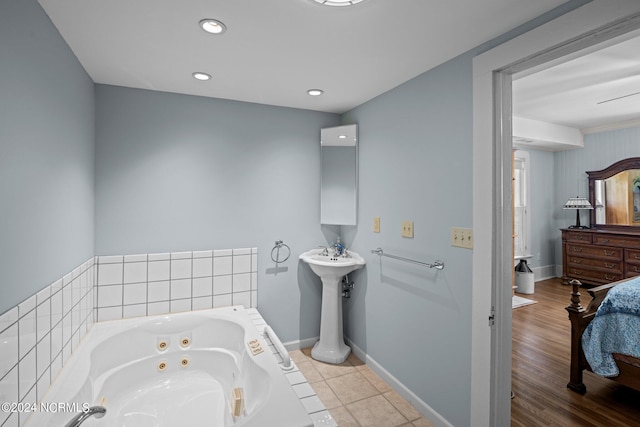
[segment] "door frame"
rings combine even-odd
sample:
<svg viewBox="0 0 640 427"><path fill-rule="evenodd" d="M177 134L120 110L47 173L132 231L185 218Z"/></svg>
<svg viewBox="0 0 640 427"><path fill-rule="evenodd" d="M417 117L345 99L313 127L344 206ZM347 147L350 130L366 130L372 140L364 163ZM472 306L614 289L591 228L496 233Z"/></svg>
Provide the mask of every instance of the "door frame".
<svg viewBox="0 0 640 427"><path fill-rule="evenodd" d="M640 34L640 3L635 0L594 0L587 4L474 58L473 63L473 216L474 241L472 285L471 426L502 426L510 424L511 360L511 273L513 266L511 251L511 155L512 143L511 120L511 80L535 72L580 55L606 43L613 44Z"/></svg>

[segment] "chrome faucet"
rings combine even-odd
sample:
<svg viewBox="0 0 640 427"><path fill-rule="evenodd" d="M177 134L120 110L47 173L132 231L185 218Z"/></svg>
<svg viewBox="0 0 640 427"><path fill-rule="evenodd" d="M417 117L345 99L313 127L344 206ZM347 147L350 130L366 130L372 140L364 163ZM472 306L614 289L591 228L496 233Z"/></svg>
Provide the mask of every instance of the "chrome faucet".
<svg viewBox="0 0 640 427"><path fill-rule="evenodd" d="M319 245L319 247L323 248L322 254L323 256L327 256L329 255L328 248L328 247L323 245Z"/></svg>
<svg viewBox="0 0 640 427"><path fill-rule="evenodd" d="M106 412L106 408L102 406L94 406L85 411L78 414L65 425L65 427L77 427L81 425L86 419L94 415L97 418L102 418Z"/></svg>

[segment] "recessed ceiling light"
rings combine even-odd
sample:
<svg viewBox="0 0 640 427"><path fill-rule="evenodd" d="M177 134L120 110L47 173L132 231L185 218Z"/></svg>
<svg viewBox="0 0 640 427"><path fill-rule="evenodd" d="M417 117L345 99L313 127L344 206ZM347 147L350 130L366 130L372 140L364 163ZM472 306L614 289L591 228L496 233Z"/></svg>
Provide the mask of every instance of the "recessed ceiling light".
<svg viewBox="0 0 640 427"><path fill-rule="evenodd" d="M354 5L361 2L363 0L313 0L318 3L329 6L349 6Z"/></svg>
<svg viewBox="0 0 640 427"><path fill-rule="evenodd" d="M202 72L195 72L191 75L196 79L202 81L206 81L210 79L211 79L212 76L209 74Z"/></svg>
<svg viewBox="0 0 640 427"><path fill-rule="evenodd" d="M323 94L323 90L319 89L310 89L306 92L311 96L319 96Z"/></svg>
<svg viewBox="0 0 640 427"><path fill-rule="evenodd" d="M203 30L209 33L218 35L224 33L227 29L224 23L215 19L204 19L199 22L199 24Z"/></svg>

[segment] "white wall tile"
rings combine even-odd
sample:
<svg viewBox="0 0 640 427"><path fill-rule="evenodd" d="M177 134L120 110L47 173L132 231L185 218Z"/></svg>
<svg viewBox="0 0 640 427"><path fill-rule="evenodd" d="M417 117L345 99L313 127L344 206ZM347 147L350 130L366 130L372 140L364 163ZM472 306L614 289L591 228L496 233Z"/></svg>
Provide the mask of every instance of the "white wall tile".
<svg viewBox="0 0 640 427"><path fill-rule="evenodd" d="M147 302L147 282L141 283L130 284L124 285L124 289L123 302L124 305L139 304L143 304Z"/></svg>
<svg viewBox="0 0 640 427"><path fill-rule="evenodd" d="M4 332L0 333L0 378L2 378L5 374L11 370L14 365L16 365L19 359L18 336L18 326L16 322L13 325L5 329Z"/></svg>
<svg viewBox="0 0 640 427"><path fill-rule="evenodd" d="M204 297L194 297L192 300L192 309L195 310L209 309L213 307L213 300L212 296L206 296Z"/></svg>
<svg viewBox="0 0 640 427"><path fill-rule="evenodd" d="M233 270L232 269L232 257L228 256L223 256L219 257L214 257L213 262L213 275L215 276L232 274Z"/></svg>
<svg viewBox="0 0 640 427"><path fill-rule="evenodd" d="M26 314L32 310L36 307L36 297L35 295L28 298L24 301L18 305L18 312L20 317L24 316Z"/></svg>
<svg viewBox="0 0 640 427"><path fill-rule="evenodd" d="M122 263L124 257L121 255L118 255L114 256L99 256L97 257L98 259L97 263L99 264L118 263Z"/></svg>
<svg viewBox="0 0 640 427"><path fill-rule="evenodd" d="M23 401L28 403L32 403L36 402L36 398L37 396L35 384L34 385L23 398ZM20 412L18 413L19 417L20 426L25 426L28 418L33 414L30 412Z"/></svg>
<svg viewBox="0 0 640 427"><path fill-rule="evenodd" d="M51 380L50 369L48 366L44 373L39 378L37 382L37 401L40 402L42 401L47 391L51 384Z"/></svg>
<svg viewBox="0 0 640 427"><path fill-rule="evenodd" d="M148 254L135 254L133 255L125 255L124 257L124 261L125 263L130 262L147 262L148 258Z"/></svg>
<svg viewBox="0 0 640 427"><path fill-rule="evenodd" d="M123 308L123 318L142 317L147 315L147 304L135 304L133 305L125 305Z"/></svg>
<svg viewBox="0 0 640 427"><path fill-rule="evenodd" d="M22 358L35 347L36 341L36 310L32 310L19 319L19 357Z"/></svg>
<svg viewBox="0 0 640 427"><path fill-rule="evenodd" d="M193 277L205 277L213 275L213 258L193 258Z"/></svg>
<svg viewBox="0 0 640 427"><path fill-rule="evenodd" d="M45 300L47 301L39 305L36 310L36 319L37 329L36 338L39 342L44 336L48 334L51 328L51 319L50 300Z"/></svg>
<svg viewBox="0 0 640 427"><path fill-rule="evenodd" d="M213 293L213 277L199 277L197 278L193 278L193 285L192 291L193 291L192 295L195 299L195 297L211 296Z"/></svg>
<svg viewBox="0 0 640 427"><path fill-rule="evenodd" d="M109 286L100 286L98 289L98 297L99 307L121 306L123 302L123 285L113 285Z"/></svg>
<svg viewBox="0 0 640 427"><path fill-rule="evenodd" d="M231 249L225 249L223 250L214 250L213 253L214 257L225 256L229 256L233 255L233 250Z"/></svg>
<svg viewBox="0 0 640 427"><path fill-rule="evenodd" d="M99 308L97 309L98 313L98 322L112 320L122 319L122 305L117 307L113 307Z"/></svg>
<svg viewBox="0 0 640 427"><path fill-rule="evenodd" d="M123 263L119 263L115 264L100 264L98 267L98 286L106 285L121 284L123 283Z"/></svg>
<svg viewBox="0 0 640 427"><path fill-rule="evenodd" d="M232 277L232 288L233 292L243 292L251 290L251 273L244 273L242 274L234 274Z"/></svg>
<svg viewBox="0 0 640 427"><path fill-rule="evenodd" d="M257 290L258 279L258 275L257 272L252 272L251 275L251 289L253 290Z"/></svg>
<svg viewBox="0 0 640 427"><path fill-rule="evenodd" d="M234 254L232 263L233 274L243 273L247 273L251 272L251 254L245 255L236 255Z"/></svg>
<svg viewBox="0 0 640 427"><path fill-rule="evenodd" d="M181 279L177 280L171 280L171 290L170 299L172 300L188 298L191 298L191 279Z"/></svg>
<svg viewBox="0 0 640 427"><path fill-rule="evenodd" d="M51 286L46 287L36 294L36 301L38 305L39 305L50 298L51 292Z"/></svg>
<svg viewBox="0 0 640 427"><path fill-rule="evenodd" d="M172 260L192 258L192 252L173 252L170 254Z"/></svg>
<svg viewBox="0 0 640 427"><path fill-rule="evenodd" d="M180 279L184 279L192 277L191 261L192 262L191 258L186 259L171 259L171 280Z"/></svg>
<svg viewBox="0 0 640 427"><path fill-rule="evenodd" d="M169 313L169 301L163 301L161 302L152 302L148 303L148 314L149 316L153 315L157 315Z"/></svg>
<svg viewBox="0 0 640 427"><path fill-rule="evenodd" d="M124 264L124 284L133 283L139 283L147 281L147 262L128 262Z"/></svg>
<svg viewBox="0 0 640 427"><path fill-rule="evenodd" d="M148 261L159 261L170 260L171 258L171 254L169 253L157 253L153 254L148 254Z"/></svg>
<svg viewBox="0 0 640 427"><path fill-rule="evenodd" d="M161 281L157 282L148 282L148 301L151 302L164 301L168 301L170 297L170 281Z"/></svg>
<svg viewBox="0 0 640 427"><path fill-rule="evenodd" d="M215 295L226 294L230 294L232 291L232 275L227 275L225 276L217 276L213 277L213 294Z"/></svg>
<svg viewBox="0 0 640 427"><path fill-rule="evenodd" d="M189 311L191 310L191 299L189 298L190 299L172 300L171 299L170 306L170 312L173 313Z"/></svg>
<svg viewBox="0 0 640 427"><path fill-rule="evenodd" d="M251 248L239 248L237 249L233 249L232 251L233 255L249 255L252 253Z"/></svg>
<svg viewBox="0 0 640 427"><path fill-rule="evenodd" d="M62 336L63 350L70 340L73 332L72 330L71 319L71 313L67 313L63 318L62 323Z"/></svg>
<svg viewBox="0 0 640 427"><path fill-rule="evenodd" d="M0 382L0 402L18 402L18 368L17 366L9 372ZM7 419L10 414L0 411L0 425L2 425L3 421Z"/></svg>
<svg viewBox="0 0 640 427"><path fill-rule="evenodd" d="M232 304L232 295L230 294L226 294L222 295L214 295L213 298L213 307L215 308L220 307L231 306Z"/></svg>
<svg viewBox="0 0 640 427"><path fill-rule="evenodd" d="M170 262L167 260L163 261L150 261L148 264L148 281L162 281L170 279Z"/></svg>
<svg viewBox="0 0 640 427"><path fill-rule="evenodd" d="M206 257L211 258L213 255L213 251L211 250L207 250L209 251L194 251L193 254L192 253L194 259L197 258L204 258Z"/></svg>
<svg viewBox="0 0 640 427"><path fill-rule="evenodd" d="M19 388L19 394L20 398L24 398L36 382L36 351L33 350L23 357L18 364Z"/></svg>
<svg viewBox="0 0 640 427"><path fill-rule="evenodd" d="M242 305L247 308L251 308L251 296L250 292L246 291L248 292L234 292L232 295L232 305Z"/></svg>
<svg viewBox="0 0 640 427"><path fill-rule="evenodd" d="M51 335L51 357L54 358L61 352L63 344L62 339L63 341L62 334L62 321L52 328L50 335Z"/></svg>
<svg viewBox="0 0 640 427"><path fill-rule="evenodd" d="M257 272L258 270L257 265L258 267L258 257L255 253L251 255L251 271L253 272Z"/></svg>
<svg viewBox="0 0 640 427"><path fill-rule="evenodd" d="M7 328L17 321L19 317L18 312L18 307L16 306L6 312L0 316L0 332L4 331Z"/></svg>
<svg viewBox="0 0 640 427"><path fill-rule="evenodd" d="M37 366L37 378L41 377L46 370L49 366L51 361L51 357L50 338L51 336L49 332L36 346Z"/></svg>

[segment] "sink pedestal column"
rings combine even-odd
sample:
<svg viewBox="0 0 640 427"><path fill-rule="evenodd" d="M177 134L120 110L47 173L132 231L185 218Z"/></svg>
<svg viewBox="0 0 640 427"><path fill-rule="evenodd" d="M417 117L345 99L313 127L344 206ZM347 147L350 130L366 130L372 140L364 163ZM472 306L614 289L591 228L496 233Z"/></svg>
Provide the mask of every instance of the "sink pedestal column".
<svg viewBox="0 0 640 427"><path fill-rule="evenodd" d="M334 364L340 364L346 360L351 350L344 342L343 335L343 323L341 283L342 277L337 278L333 277L323 277L322 280L323 287L322 296L320 339L314 346L311 352L312 357L317 360Z"/></svg>

